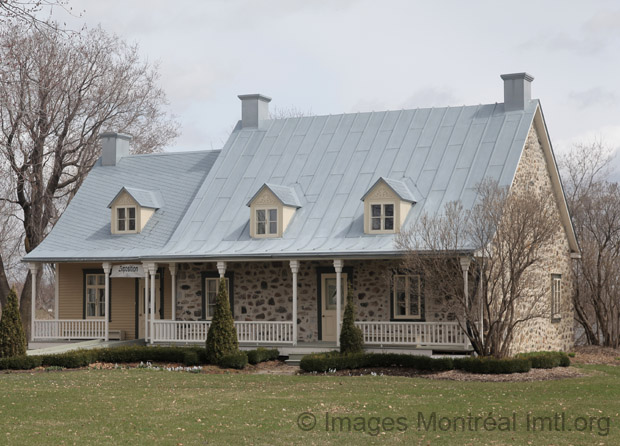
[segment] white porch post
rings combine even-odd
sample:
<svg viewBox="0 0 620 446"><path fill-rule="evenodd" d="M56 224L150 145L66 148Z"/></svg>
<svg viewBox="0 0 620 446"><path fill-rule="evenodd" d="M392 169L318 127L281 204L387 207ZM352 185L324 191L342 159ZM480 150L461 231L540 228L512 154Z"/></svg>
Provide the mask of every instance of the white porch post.
<svg viewBox="0 0 620 446"><path fill-rule="evenodd" d="M471 261L471 257L461 257L460 260L460 264L462 269L464 286L464 301L467 309L468 301L468 272Z"/></svg>
<svg viewBox="0 0 620 446"><path fill-rule="evenodd" d="M36 303L37 289L37 274L39 265L36 263L29 263L29 267L31 275L31 326L30 341L34 341L35 331Z"/></svg>
<svg viewBox="0 0 620 446"><path fill-rule="evenodd" d="M54 310L55 320L59 320L59 265L57 262L55 265L55 297Z"/></svg>
<svg viewBox="0 0 620 446"><path fill-rule="evenodd" d="M144 318L144 334L145 342L148 342L149 338L149 327L148 323L149 303L149 271L147 263L143 263L144 279L144 300L143 304Z"/></svg>
<svg viewBox="0 0 620 446"><path fill-rule="evenodd" d="M225 277L226 270L227 264L225 261L218 261L217 264L218 273L219 273L221 279Z"/></svg>
<svg viewBox="0 0 620 446"><path fill-rule="evenodd" d="M293 332L292 335L293 345L296 346L297 344L297 309L298 287L297 283L299 267L299 260L290 260L290 266L292 273L292 328Z"/></svg>
<svg viewBox="0 0 620 446"><path fill-rule="evenodd" d="M105 279L105 284L104 303L105 307L104 316L105 338L106 343L109 339L109 316L110 308L109 304L110 298L110 276L111 264L108 262L104 262L102 265L104 271Z"/></svg>
<svg viewBox="0 0 620 446"><path fill-rule="evenodd" d="M342 298L342 279L343 261L339 259L333 261L336 274L336 336L336 340L337 346L340 346L340 340L341 322L342 314L341 310L342 304L341 302Z"/></svg>
<svg viewBox="0 0 620 446"><path fill-rule="evenodd" d="M172 286L171 295L171 319L174 320L176 319L176 292L177 294L176 285L176 281L177 263L169 263L168 267L171 275L171 288Z"/></svg>
<svg viewBox="0 0 620 446"><path fill-rule="evenodd" d="M152 345L154 341L154 325L156 305L156 290L155 286L157 269L157 263L150 263L148 269L149 267L150 279L150 316L150 335L149 340Z"/></svg>

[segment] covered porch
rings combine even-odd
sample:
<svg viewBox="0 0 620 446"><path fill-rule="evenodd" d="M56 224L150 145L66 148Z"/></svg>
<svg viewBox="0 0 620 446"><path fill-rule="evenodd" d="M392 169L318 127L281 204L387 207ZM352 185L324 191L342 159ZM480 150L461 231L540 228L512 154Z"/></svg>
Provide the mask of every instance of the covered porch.
<svg viewBox="0 0 620 446"><path fill-rule="evenodd" d="M396 263L387 259L325 260L292 259L285 261L254 261L168 262L164 264L145 262L139 265L140 279L136 278L136 335L150 344L166 344L179 345L204 343L211 323L210 315L218 280L227 280L238 339L242 347L270 346L286 349L307 347L333 349L339 347L339 337L347 288L346 283L351 282L357 309L357 326L362 330L365 346L370 349L388 349L446 351L471 351L467 336L455 320L451 320L421 294L410 292L406 302L401 302L403 292L397 284L391 288L383 282L382 272L394 269ZM32 339L38 341L64 339L98 339L107 340L119 338L119 330L111 330L108 318L60 318L57 311L55 320L36 320L33 313ZM118 264L103 262L101 266L101 291L103 314L110 314L111 287L109 274ZM124 297L117 295L115 285L113 302L117 303ZM161 277L164 265L167 278ZM463 267L465 281L468 265ZM36 294L33 288L33 303Z"/></svg>

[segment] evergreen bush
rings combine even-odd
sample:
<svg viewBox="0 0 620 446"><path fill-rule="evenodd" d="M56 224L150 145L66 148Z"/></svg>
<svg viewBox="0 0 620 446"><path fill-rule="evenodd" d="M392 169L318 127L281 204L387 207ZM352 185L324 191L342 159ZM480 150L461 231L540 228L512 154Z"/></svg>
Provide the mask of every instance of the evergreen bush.
<svg viewBox="0 0 620 446"><path fill-rule="evenodd" d="M246 353L242 351L238 351L236 352L230 353L222 356L219 361L218 365L223 368L244 369L248 363L248 357Z"/></svg>
<svg viewBox="0 0 620 446"><path fill-rule="evenodd" d="M206 354L208 362L212 364L218 364L220 360L223 356L239 352L238 339L230 306L225 279L220 279L219 288L214 312L207 335L206 346Z"/></svg>
<svg viewBox="0 0 620 446"><path fill-rule="evenodd" d="M356 353L363 352L363 335L361 329L355 325L355 306L352 287L349 281L347 293L347 298L340 335L340 352L344 354L351 353Z"/></svg>
<svg viewBox="0 0 620 446"><path fill-rule="evenodd" d="M263 362L273 360L277 360L279 356L279 352L278 349L268 349L260 347L255 350L248 351L247 354L249 363L254 365Z"/></svg>
<svg viewBox="0 0 620 446"><path fill-rule="evenodd" d="M0 319L0 358L5 358L25 355L27 346L25 333L23 327L19 311L17 295L14 287L9 293L6 306L2 310L2 315Z"/></svg>

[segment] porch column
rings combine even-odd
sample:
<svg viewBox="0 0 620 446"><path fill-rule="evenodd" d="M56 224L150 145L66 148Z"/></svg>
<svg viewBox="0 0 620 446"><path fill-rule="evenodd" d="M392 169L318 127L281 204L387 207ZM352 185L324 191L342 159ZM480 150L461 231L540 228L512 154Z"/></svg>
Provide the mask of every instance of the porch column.
<svg viewBox="0 0 620 446"><path fill-rule="evenodd" d="M297 345L297 322L298 318L297 313L298 284L297 283L299 267L299 260L290 260L290 266L292 273L292 328L293 332L292 334L293 346Z"/></svg>
<svg viewBox="0 0 620 446"><path fill-rule="evenodd" d="M154 341L154 326L156 303L156 289L155 287L156 283L157 263L150 263L148 267L150 276L150 291L149 295L150 299L150 335L149 340L152 345Z"/></svg>
<svg viewBox="0 0 620 446"><path fill-rule="evenodd" d="M227 264L225 261L218 261L217 264L218 273L219 273L221 279L223 279L225 276Z"/></svg>
<svg viewBox="0 0 620 446"><path fill-rule="evenodd" d="M343 261L339 259L333 261L336 274L336 336L336 340L337 346L340 346L341 317L342 317L341 311L342 287L342 277Z"/></svg>
<svg viewBox="0 0 620 446"><path fill-rule="evenodd" d="M176 285L176 281L177 263L169 263L168 267L171 275L171 288L172 286L171 295L171 319L174 320L176 319L176 292L177 294Z"/></svg>
<svg viewBox="0 0 620 446"><path fill-rule="evenodd" d="M149 271L147 263L143 263L144 279L144 300L143 304L144 318L144 334L145 342L148 342L149 338L149 327L148 323L149 303Z"/></svg>
<svg viewBox="0 0 620 446"><path fill-rule="evenodd" d="M460 264L462 269L464 286L464 300L466 308L468 308L468 273L469 267L471 263L471 258L469 257L460 257Z"/></svg>
<svg viewBox="0 0 620 446"><path fill-rule="evenodd" d="M29 263L29 267L31 275L31 325L30 342L34 341L35 333L35 327L36 307L37 285L37 276L39 264L35 263Z"/></svg>
<svg viewBox="0 0 620 446"><path fill-rule="evenodd" d="M105 309L104 314L105 336L106 343L109 339L109 320L110 308L109 304L110 298L110 276L111 264L108 262L104 262L102 265L104 271L105 279L105 284L104 303Z"/></svg>
<svg viewBox="0 0 620 446"><path fill-rule="evenodd" d="M55 299L54 310L55 320L59 320L59 265L57 262L55 265Z"/></svg>

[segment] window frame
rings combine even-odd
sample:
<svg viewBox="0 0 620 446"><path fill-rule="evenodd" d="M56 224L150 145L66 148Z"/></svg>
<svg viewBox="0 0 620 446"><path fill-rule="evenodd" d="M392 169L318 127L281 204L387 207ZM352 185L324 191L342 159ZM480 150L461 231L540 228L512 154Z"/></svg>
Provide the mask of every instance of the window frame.
<svg viewBox="0 0 620 446"><path fill-rule="evenodd" d="M217 295L219 291L219 286L221 278L219 277L204 277L205 299L205 305L203 311L203 315L205 320L211 320L214 316L209 314L209 290L207 284L208 281L215 281L215 299L217 299ZM230 299L230 282L229 278L225 277L226 284L229 297Z"/></svg>
<svg viewBox="0 0 620 446"><path fill-rule="evenodd" d="M398 272L394 272L392 279L391 300L391 314L393 320L402 321L424 321L424 300L422 295L423 281L420 274L407 274ZM407 314L403 315L399 315L397 312L397 281L399 277L404 277L406 280L407 295L406 293L406 307ZM412 277L417 279L418 297L417 308L418 306L418 315L411 315L411 287L410 283Z"/></svg>
<svg viewBox="0 0 620 446"><path fill-rule="evenodd" d="M397 233L399 224L397 208L399 204L398 200L387 199L385 200L372 200L368 202L368 215L366 215L368 232L370 234L388 234ZM373 229L372 223L375 218L372 213L373 206L380 206L381 211L380 215L381 229ZM392 229L385 229L385 222L386 218L392 218ZM393 210L391 216L386 216L385 209L387 205L392 205Z"/></svg>
<svg viewBox="0 0 620 446"><path fill-rule="evenodd" d="M553 273L551 276L551 321L560 321L562 318L561 312L562 298L562 274Z"/></svg>
<svg viewBox="0 0 620 446"><path fill-rule="evenodd" d="M114 215L115 233L120 234L128 234L137 233L139 225L138 208L136 205L119 205L114 207ZM126 229L122 230L120 228L120 222L121 220L118 214L121 209L125 211L125 216L124 220ZM128 229L130 220L129 216L129 212L130 208L134 210L134 229L132 230Z"/></svg>
<svg viewBox="0 0 620 446"><path fill-rule="evenodd" d="M255 238L275 238L280 237L281 230L280 232L282 217L281 206L275 205L261 205L252 207L253 216L253 233ZM259 223L258 214L259 211L265 211L265 218L264 222L265 226L265 233L261 235L258 231L258 227ZM276 215L276 220L274 221L270 219L270 211L275 211ZM270 232L271 224L275 222L276 228L276 232Z"/></svg>
<svg viewBox="0 0 620 446"><path fill-rule="evenodd" d="M105 319L105 275L103 272L95 271L84 271L84 319ZM89 310L88 312L89 304L88 295L89 289L95 289L95 315L89 315ZM96 277L94 285L89 285L88 280L89 276L94 276ZM99 277L103 278L103 284L99 283ZM102 306L103 304L103 314L99 314ZM98 290L102 290L103 294L99 293Z"/></svg>
<svg viewBox="0 0 620 446"><path fill-rule="evenodd" d="M218 279L217 285L219 289L219 282L220 276L218 271L202 271L201 278L202 283L201 286L202 291L201 302L202 306L200 320L211 320L212 316L207 317L207 286L206 288L207 279ZM233 272L227 272L225 274L225 278L228 283L228 289L229 301L232 315L235 316L234 305L234 276Z"/></svg>

